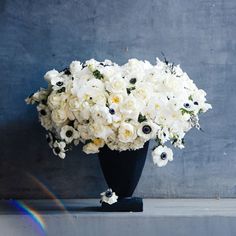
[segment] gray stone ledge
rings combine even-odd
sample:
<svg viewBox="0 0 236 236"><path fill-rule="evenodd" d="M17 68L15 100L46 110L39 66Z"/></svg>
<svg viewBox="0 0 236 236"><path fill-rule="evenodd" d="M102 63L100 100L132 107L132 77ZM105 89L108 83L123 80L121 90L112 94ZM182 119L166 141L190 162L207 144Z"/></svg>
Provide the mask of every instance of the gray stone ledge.
<svg viewBox="0 0 236 236"><path fill-rule="evenodd" d="M95 236L110 235L115 236L122 235L131 236L156 235L178 236L192 235L190 236L201 235L213 236L221 235L225 236L232 235L236 236L236 199L222 199L218 200L208 199L144 199L144 212L140 213L107 213L99 212L99 201L96 199L74 199L72 200L65 200L58 202L51 200L34 200L20 201L35 211L41 218L44 223L45 229L40 228L35 221L24 212L19 211L10 201L0 201L0 227L1 231L0 235L8 236L35 235L76 235ZM41 230L40 234L36 231Z"/></svg>

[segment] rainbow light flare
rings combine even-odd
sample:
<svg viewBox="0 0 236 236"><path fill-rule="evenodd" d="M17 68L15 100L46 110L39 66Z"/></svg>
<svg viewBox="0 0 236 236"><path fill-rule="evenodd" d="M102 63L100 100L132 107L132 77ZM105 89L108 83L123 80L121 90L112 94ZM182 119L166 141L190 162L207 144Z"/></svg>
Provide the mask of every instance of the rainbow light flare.
<svg viewBox="0 0 236 236"><path fill-rule="evenodd" d="M38 185L42 191L52 199L56 204L59 208L61 210L65 212L67 212L66 208L61 200L59 200L57 196L51 191L50 191L48 187L44 184L37 178L31 174L30 173L26 173L27 175L31 180L32 181Z"/></svg>
<svg viewBox="0 0 236 236"><path fill-rule="evenodd" d="M45 221L41 215L35 210L24 202L19 200L10 200L9 203L22 212L26 215L27 215L30 220L33 221L34 225L36 225L40 235L45 236L47 235L47 226ZM24 172L24 174L42 190L56 205L58 210L62 211L67 217L72 228L75 227L75 223L73 220L71 215L66 208L62 200L59 199L45 184L36 177L34 176L28 172Z"/></svg>
<svg viewBox="0 0 236 236"><path fill-rule="evenodd" d="M30 207L26 205L23 201L15 200L10 200L10 203L19 210L28 216L38 227L43 235L45 235L46 229L46 224L42 216L37 212Z"/></svg>

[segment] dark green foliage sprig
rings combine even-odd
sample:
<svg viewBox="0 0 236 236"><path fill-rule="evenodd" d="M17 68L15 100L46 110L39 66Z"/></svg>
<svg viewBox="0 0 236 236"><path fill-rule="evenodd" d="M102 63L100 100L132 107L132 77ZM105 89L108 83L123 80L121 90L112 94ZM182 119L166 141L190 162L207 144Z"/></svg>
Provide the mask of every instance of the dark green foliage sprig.
<svg viewBox="0 0 236 236"><path fill-rule="evenodd" d="M145 121L147 121L147 120L146 116L145 116L140 113L138 118L138 122L141 123Z"/></svg>
<svg viewBox="0 0 236 236"><path fill-rule="evenodd" d="M127 94L130 94L132 90L135 90L135 87L129 87L131 88L127 88Z"/></svg>
<svg viewBox="0 0 236 236"><path fill-rule="evenodd" d="M104 77L99 70L95 69L97 70L93 71L93 75L96 76L94 77L100 80L104 78Z"/></svg>

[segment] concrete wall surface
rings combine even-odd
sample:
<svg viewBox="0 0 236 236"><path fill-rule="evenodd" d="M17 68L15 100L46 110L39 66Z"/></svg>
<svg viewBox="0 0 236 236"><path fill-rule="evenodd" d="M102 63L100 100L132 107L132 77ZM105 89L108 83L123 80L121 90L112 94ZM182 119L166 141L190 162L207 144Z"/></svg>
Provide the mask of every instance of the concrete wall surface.
<svg viewBox="0 0 236 236"><path fill-rule="evenodd" d="M53 68L63 69L74 59L82 60L93 58L100 60L107 58L123 64L130 58L147 59L154 63L156 56L161 57L161 50L172 61L181 65L198 86L208 92L208 99L214 109L201 117L201 122L204 133L193 129L186 137L186 148L182 150L175 150L175 160L164 168L158 168L152 164L150 152L139 184L136 190L136 195L147 197L179 198L192 197L212 198L221 197L236 197L236 141L235 137L236 125L236 56L236 0L230 0L104 0L46 0L0 0L0 173L0 198L50 198L52 193L62 198L97 197L106 187L96 156L87 156L78 148L74 149L64 161L54 156L48 147L44 137L45 132L38 122L35 107L25 105L24 98L37 89L46 85L42 78L46 71Z"/></svg>

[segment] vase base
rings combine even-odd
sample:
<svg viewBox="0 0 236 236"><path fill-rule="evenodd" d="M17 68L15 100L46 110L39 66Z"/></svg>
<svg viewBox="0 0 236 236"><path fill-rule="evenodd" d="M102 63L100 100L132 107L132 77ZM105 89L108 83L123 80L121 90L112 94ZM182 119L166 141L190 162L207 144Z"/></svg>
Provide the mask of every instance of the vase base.
<svg viewBox="0 0 236 236"><path fill-rule="evenodd" d="M117 199L119 200L115 203L111 205L107 204L108 203L103 202L101 206L101 211L108 212L142 212L143 210L143 203L142 198L136 197L130 197L132 198L127 198Z"/></svg>

